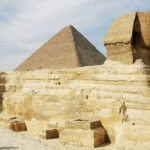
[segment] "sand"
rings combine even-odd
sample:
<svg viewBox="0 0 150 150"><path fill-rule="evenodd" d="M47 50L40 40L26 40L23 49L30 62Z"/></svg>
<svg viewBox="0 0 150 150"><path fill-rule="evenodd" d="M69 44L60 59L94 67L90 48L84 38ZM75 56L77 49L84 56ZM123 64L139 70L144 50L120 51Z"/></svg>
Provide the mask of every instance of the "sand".
<svg viewBox="0 0 150 150"><path fill-rule="evenodd" d="M59 140L58 139L46 140L39 139L38 137L32 135L32 138L30 137L31 135L27 132L21 132L17 133L13 131L6 129L2 127L0 127L0 150L92 150L95 148L90 148L73 146L69 145L63 145L59 144ZM101 147L95 149L97 150L112 150L113 146L111 145L104 145Z"/></svg>

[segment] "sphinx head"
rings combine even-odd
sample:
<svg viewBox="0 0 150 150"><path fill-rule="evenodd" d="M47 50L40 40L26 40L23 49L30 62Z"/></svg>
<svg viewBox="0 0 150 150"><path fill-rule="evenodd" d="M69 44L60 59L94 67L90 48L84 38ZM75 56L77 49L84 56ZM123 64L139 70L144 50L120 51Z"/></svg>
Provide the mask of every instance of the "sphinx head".
<svg viewBox="0 0 150 150"><path fill-rule="evenodd" d="M107 55L109 60L118 61L121 63L128 64L133 64L137 59L141 59L145 64L150 65L150 13L148 12L136 12L134 13L128 14L120 17L114 22L106 35L105 40L104 38L104 43L107 49Z"/></svg>

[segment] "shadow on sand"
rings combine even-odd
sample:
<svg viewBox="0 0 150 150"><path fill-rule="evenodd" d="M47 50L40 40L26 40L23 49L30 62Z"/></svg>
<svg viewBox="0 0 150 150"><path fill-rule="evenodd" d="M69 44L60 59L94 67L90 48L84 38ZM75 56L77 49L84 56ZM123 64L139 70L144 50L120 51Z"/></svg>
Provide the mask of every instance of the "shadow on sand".
<svg viewBox="0 0 150 150"><path fill-rule="evenodd" d="M13 147L9 146L11 147L0 147L0 150L7 150L14 149L18 149L20 147Z"/></svg>

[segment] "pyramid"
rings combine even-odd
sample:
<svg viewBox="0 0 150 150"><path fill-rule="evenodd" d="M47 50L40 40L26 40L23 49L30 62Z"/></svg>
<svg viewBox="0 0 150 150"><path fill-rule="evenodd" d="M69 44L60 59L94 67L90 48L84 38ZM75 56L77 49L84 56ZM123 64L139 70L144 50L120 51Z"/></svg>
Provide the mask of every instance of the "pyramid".
<svg viewBox="0 0 150 150"><path fill-rule="evenodd" d="M36 70L40 69L61 68L73 68L85 66L99 65L103 64L105 60L105 56L98 51L88 40L71 25L69 25L65 27L52 38L49 40L40 48L28 58L20 65L14 70L17 71L21 71Z"/></svg>

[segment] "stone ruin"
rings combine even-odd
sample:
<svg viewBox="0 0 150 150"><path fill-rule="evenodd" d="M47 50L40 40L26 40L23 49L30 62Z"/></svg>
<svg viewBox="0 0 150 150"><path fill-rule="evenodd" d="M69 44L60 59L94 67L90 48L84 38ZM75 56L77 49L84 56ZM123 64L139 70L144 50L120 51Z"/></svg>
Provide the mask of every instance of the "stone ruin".
<svg viewBox="0 0 150 150"><path fill-rule="evenodd" d="M97 147L109 142L118 150L123 149L150 150L150 64L149 52L150 44L150 13L137 12L123 16L116 20L106 35L104 42L107 49L108 58L103 65L81 67L77 68L59 69L47 69L28 71L0 72L0 96L1 102L0 125L15 131L23 131L43 139L58 138L60 143L65 144L69 144L88 147Z"/></svg>

